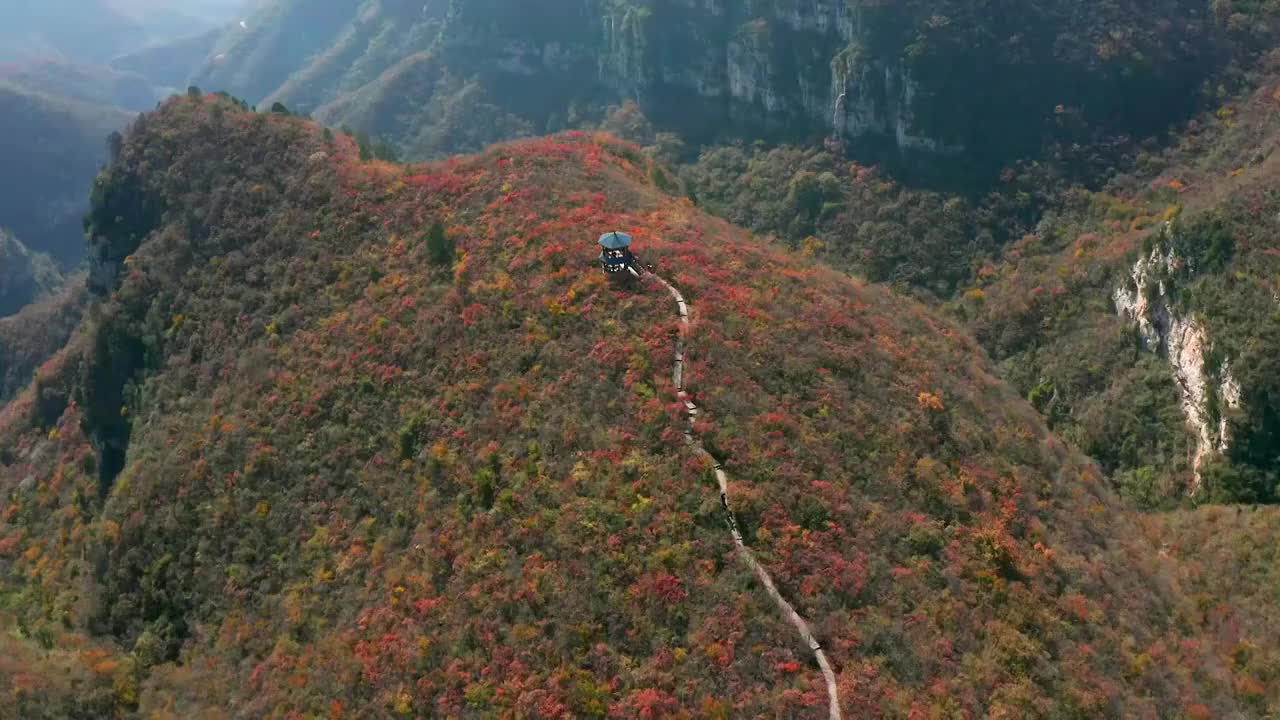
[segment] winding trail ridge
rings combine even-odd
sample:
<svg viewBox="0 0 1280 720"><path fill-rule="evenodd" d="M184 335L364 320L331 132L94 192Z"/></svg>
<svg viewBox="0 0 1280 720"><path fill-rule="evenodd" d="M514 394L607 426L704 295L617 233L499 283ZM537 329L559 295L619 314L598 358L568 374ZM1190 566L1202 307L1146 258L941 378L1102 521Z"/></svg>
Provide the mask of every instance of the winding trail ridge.
<svg viewBox="0 0 1280 720"><path fill-rule="evenodd" d="M749 547L745 545L728 498L728 477L721 464L693 435L693 424L700 411L684 388L685 341L690 328L690 313L688 304L678 289L656 273L648 272L647 276L654 279L668 290L676 302L680 319L679 335L676 344L673 379L680 400L684 405L688 422L684 434L686 442L697 454L704 456L712 463L719 486L721 503L724 510L727 523L739 555L765 588L767 593L784 617L795 628L804 644L811 650L823 674L829 699L829 720L842 720L835 674L820 644L814 636L809 625L780 593L768 572L758 561ZM632 267L630 272L637 277L641 275Z"/></svg>

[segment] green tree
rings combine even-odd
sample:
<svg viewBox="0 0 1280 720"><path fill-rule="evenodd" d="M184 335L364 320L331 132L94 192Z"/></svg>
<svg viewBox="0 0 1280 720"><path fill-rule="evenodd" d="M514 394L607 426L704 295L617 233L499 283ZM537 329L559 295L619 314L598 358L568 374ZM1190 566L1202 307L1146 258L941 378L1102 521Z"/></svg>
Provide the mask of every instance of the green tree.
<svg viewBox="0 0 1280 720"><path fill-rule="evenodd" d="M441 223L435 222L428 231L426 239L426 244L429 257L432 263L440 266L451 264L454 258L455 246L452 240L448 238L445 229Z"/></svg>

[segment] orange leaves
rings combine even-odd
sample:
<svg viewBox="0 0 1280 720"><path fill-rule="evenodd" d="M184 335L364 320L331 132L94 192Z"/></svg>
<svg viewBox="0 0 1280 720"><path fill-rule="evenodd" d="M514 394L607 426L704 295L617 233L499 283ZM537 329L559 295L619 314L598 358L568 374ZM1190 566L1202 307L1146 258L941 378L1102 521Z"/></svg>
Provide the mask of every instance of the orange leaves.
<svg viewBox="0 0 1280 720"><path fill-rule="evenodd" d="M945 409L942 399L936 394L925 391L922 391L917 394L917 401L920 407L931 411L940 412Z"/></svg>

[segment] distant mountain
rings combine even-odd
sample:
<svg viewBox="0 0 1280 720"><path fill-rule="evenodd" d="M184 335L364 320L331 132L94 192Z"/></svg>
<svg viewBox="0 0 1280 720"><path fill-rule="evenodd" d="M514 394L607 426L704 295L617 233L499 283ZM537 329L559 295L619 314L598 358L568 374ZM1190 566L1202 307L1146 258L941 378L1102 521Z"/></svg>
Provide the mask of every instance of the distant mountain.
<svg viewBox="0 0 1280 720"><path fill-rule="evenodd" d="M147 37L144 27L134 19L116 9L106 0L17 0L0 4L0 62L8 62L47 58L94 63L101 63L126 50L145 44Z"/></svg>
<svg viewBox="0 0 1280 720"><path fill-rule="evenodd" d="M241 17L253 4L247 0L64 0L10 0L0 4L0 63L46 60L93 64L103 64L120 55L206 33Z"/></svg>
<svg viewBox="0 0 1280 720"><path fill-rule="evenodd" d="M221 35L221 30L215 29L203 33L145 47L122 55L112 60L110 66L119 71L140 75L160 91L175 92L185 91L194 73L209 56L216 41Z"/></svg>
<svg viewBox="0 0 1280 720"><path fill-rule="evenodd" d="M225 24L242 15L252 3L248 0L105 0L107 4L142 27L151 43L163 42L198 35Z"/></svg>
<svg viewBox="0 0 1280 720"><path fill-rule="evenodd" d="M5 159L0 164L0 221L33 249L50 254L64 267L71 267L84 256L82 221L93 177L108 159L107 137L113 132L124 128L132 115L116 107L56 97L0 79L0 157Z"/></svg>
<svg viewBox="0 0 1280 720"><path fill-rule="evenodd" d="M52 260L43 254L32 252L11 234L0 228L0 318L13 314L25 306L59 288L63 280Z"/></svg>
<svg viewBox="0 0 1280 720"><path fill-rule="evenodd" d="M108 66L45 60L18 64L0 65L0 80L33 93L55 98L138 112L153 109L162 94L145 78L137 73L112 69Z"/></svg>

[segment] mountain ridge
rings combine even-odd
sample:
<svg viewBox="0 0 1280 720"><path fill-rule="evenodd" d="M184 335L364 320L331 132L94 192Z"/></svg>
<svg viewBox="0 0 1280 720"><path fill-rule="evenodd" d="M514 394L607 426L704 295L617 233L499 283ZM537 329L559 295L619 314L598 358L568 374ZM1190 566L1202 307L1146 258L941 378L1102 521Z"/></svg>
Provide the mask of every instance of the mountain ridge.
<svg viewBox="0 0 1280 720"><path fill-rule="evenodd" d="M680 398L668 376L678 325L665 295L614 289L591 264L601 227L631 231L646 257L700 310L689 329L687 392L707 414L694 425L709 452L733 472L728 484L743 537L829 653L845 713L860 716L990 711L1018 715L1236 712L1231 673L1183 623L1150 549L1124 540L1124 513L1091 464L1052 436L960 330L917 304L775 248L660 191L640 150L604 135L576 133L493 147L481 155L421 167L362 161L355 140L282 115L249 114L224 98L176 98L136 123L118 158L98 181L90 228L98 300L85 334L44 367L34 387L0 410L0 492L12 500L0 519L0 596L26 638L79 633L115 649L92 698L128 713L169 707L195 713L229 707L249 715L346 709L366 713L725 716L783 711L806 716L826 709L820 674L806 673L794 635L729 556L712 464L683 452ZM424 246L430 225L440 222L457 252L438 265ZM20 707L58 707L67 697L26 693Z"/></svg>

